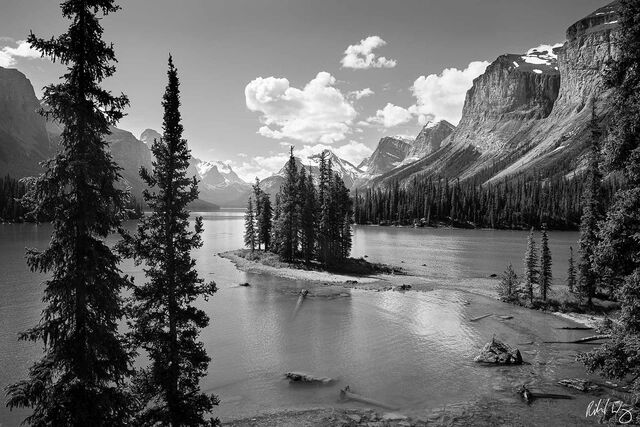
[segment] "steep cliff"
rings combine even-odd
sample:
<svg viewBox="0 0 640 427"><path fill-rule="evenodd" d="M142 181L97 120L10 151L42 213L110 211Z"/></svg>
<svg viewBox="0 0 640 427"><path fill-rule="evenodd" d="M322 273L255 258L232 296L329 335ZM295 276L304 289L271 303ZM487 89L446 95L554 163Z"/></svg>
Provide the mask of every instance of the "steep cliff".
<svg viewBox="0 0 640 427"><path fill-rule="evenodd" d="M55 149L55 144L50 141L44 120L38 113L40 105L30 81L19 71L15 69L8 69L0 67L0 175L8 174L16 178L35 175L43 171L37 163L51 156Z"/></svg>
<svg viewBox="0 0 640 427"><path fill-rule="evenodd" d="M455 130L455 126L445 120L434 123L432 122L425 124L411 145L412 145L404 161L406 164L427 156L441 148L442 142Z"/></svg>
<svg viewBox="0 0 640 427"><path fill-rule="evenodd" d="M405 140L395 137L384 137L379 142L377 147L370 157L364 160L357 168L370 176L374 176L386 173L399 165L404 161L411 149L411 144Z"/></svg>
<svg viewBox="0 0 640 427"><path fill-rule="evenodd" d="M533 49L522 55L509 54L500 56L486 69L485 73L474 80L472 87L467 93L460 122L451 135L442 142L441 148L410 164L400 166L371 181L367 185L389 185L396 181L406 182L415 175L434 175L465 179L478 179L482 181L496 181L512 175L534 170L548 174L562 173L569 175L582 167L588 135L588 125L595 99L597 115L606 121L610 93L603 89L601 76L607 61L616 55L615 40L617 28L616 1L598 10L574 24L567 31L567 40L564 44Z"/></svg>
<svg viewBox="0 0 640 427"><path fill-rule="evenodd" d="M121 174L125 184L136 198L141 199L142 191L146 186L139 174L140 168L144 167L150 171L152 167L152 157L150 149L146 144L136 138L131 132L114 127L110 128L111 133L104 138L109 144L112 156L114 160L122 169Z"/></svg>

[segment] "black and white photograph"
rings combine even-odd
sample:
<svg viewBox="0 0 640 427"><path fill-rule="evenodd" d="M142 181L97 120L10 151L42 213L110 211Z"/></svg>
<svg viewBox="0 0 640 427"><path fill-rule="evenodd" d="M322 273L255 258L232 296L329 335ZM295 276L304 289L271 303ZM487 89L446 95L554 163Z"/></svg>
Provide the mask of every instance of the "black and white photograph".
<svg viewBox="0 0 640 427"><path fill-rule="evenodd" d="M267 427L555 426L640 425L640 0L0 0L0 427L189 427L196 426Z"/></svg>

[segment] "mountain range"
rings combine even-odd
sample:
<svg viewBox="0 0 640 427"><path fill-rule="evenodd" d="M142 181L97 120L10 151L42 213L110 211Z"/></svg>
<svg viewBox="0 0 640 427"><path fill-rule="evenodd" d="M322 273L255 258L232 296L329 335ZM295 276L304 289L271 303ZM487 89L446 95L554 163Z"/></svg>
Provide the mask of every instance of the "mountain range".
<svg viewBox="0 0 640 427"><path fill-rule="evenodd" d="M382 137L372 154L356 166L328 151L334 169L351 189L391 186L398 182L402 185L419 176L435 176L482 182L496 182L527 173L572 176L584 167L592 114L604 123L608 118L611 93L604 88L601 76L608 60L616 57L617 0L578 21L567 29L565 43L530 50L525 53L501 55L486 68L485 72L474 80L466 95L461 118L457 126L444 121L426 123L413 140L395 136ZM19 178L41 173L39 162L52 156L56 149L61 129L53 123L47 122L36 112L41 107L30 82L19 70L0 68L0 174ZM188 173L199 178L200 197L203 201L229 207L243 207L251 190L251 184L242 180L228 164L201 160L192 156ZM122 167L123 184L138 198L145 187L138 174L140 167L152 167L151 143L162 136L156 131L148 128L137 139L131 132L113 127L107 137L114 160ZM274 195L283 181L284 169L261 181L261 188ZM314 176L318 174L317 156L297 160L299 166L305 165Z"/></svg>

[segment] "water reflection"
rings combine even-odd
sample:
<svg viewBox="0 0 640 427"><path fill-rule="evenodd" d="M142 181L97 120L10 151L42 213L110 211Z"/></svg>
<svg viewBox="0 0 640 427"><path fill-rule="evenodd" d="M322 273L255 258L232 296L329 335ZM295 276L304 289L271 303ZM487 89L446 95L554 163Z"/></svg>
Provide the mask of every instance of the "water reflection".
<svg viewBox="0 0 640 427"><path fill-rule="evenodd" d="M220 394L223 401L217 412L224 419L282 407L290 408L337 404L338 390L348 384L363 395L404 409L431 408L499 391L509 395L508 387L535 372L550 381L573 355L572 349L529 347L525 356L535 364L530 367L502 372L477 368L472 361L473 353L494 335L518 342L536 340L543 329L549 337L565 338L573 332L550 330L548 316L460 292L436 291L425 293L346 291L351 296L332 299L306 298L295 318L291 316L298 298L296 291L305 288L304 282L240 272L229 262L216 254L242 246L242 211L205 212L204 246L194 254L201 276L218 284L219 291L212 299L197 302L212 318L211 325L200 335L212 360L210 374L204 379L203 388ZM481 277L503 269L506 261L519 265L527 233L489 231L370 228L357 227L354 238L354 256L369 255L369 260L400 264L422 271L434 280ZM40 355L37 346L17 342L16 334L35 323L40 316L41 277L27 271L24 261L24 246L44 247L49 242L49 225L0 225L0 254L1 258L0 339L0 388L25 375L30 362ZM282 374L293 369L338 379L334 386L323 387L297 387L289 385ZM577 237L575 233L550 233L556 279L561 280L566 266L561 255ZM493 317L472 324L467 321L486 312L512 314L518 321L506 322ZM0 405L0 422L13 426L25 413L11 413ZM121 268L137 280L144 280L143 272L130 261L125 261ZM250 282L252 287L238 287L241 282ZM130 222L126 226L133 231L136 223Z"/></svg>

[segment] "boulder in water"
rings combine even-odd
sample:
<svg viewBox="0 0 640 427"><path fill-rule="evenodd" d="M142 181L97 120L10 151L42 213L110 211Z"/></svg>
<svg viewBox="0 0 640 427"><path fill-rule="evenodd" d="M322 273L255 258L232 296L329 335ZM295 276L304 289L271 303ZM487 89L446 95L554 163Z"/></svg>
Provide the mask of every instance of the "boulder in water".
<svg viewBox="0 0 640 427"><path fill-rule="evenodd" d="M486 344L481 351L479 355L475 357L474 361L480 363L507 365L519 365L523 363L522 357L519 350L493 338L492 341Z"/></svg>

